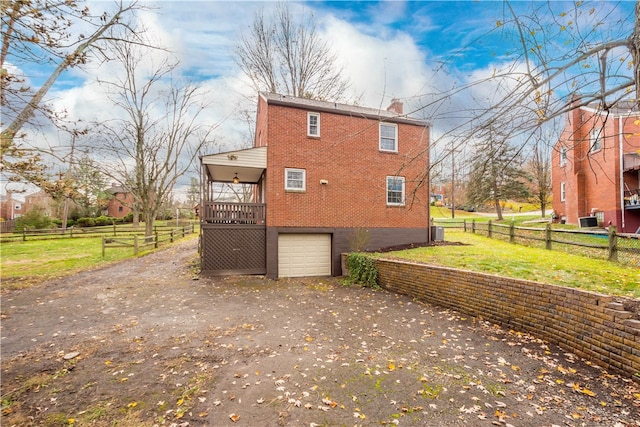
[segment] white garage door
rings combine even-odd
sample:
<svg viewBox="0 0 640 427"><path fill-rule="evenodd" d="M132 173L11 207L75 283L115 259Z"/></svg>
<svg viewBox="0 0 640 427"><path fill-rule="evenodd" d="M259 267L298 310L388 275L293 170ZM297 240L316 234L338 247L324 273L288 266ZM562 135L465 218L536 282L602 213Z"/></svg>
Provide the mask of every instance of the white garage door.
<svg viewBox="0 0 640 427"><path fill-rule="evenodd" d="M278 240L278 265L279 277L329 276L331 275L331 234L280 234Z"/></svg>

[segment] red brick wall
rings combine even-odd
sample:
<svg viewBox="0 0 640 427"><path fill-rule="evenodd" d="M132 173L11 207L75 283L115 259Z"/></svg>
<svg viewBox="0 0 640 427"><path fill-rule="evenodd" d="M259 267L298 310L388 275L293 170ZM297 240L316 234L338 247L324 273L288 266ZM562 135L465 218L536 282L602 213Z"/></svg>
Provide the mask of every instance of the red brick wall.
<svg viewBox="0 0 640 427"><path fill-rule="evenodd" d="M403 124L398 124L398 154L379 152L379 120L320 112L320 138L307 137L307 110L275 105L268 105L268 127L259 123L257 133L266 131L268 135L267 200L267 225L273 227L287 226L308 227L390 227L407 228L428 227L429 188L426 173L428 162L428 127ZM396 175L405 176L407 204L403 207L390 207L386 205L386 176ZM306 189L305 193L285 192L284 187L284 168L298 168L306 170ZM261 99L259 106L258 119L265 121L265 103ZM424 185L417 190L416 185L420 179L424 179ZM320 180L327 180L329 184L321 184Z"/></svg>
<svg viewBox="0 0 640 427"><path fill-rule="evenodd" d="M516 330L531 333L610 370L632 377L640 371L640 322L638 311L640 299L626 299L616 303L613 297L580 290L442 267L388 260L376 260L379 273L379 283L385 289L414 297L424 302L454 309L471 316L476 316Z"/></svg>
<svg viewBox="0 0 640 427"><path fill-rule="evenodd" d="M115 193L113 198L108 202L107 215L112 217L119 218L123 218L132 211L133 201L133 197L129 194L119 193Z"/></svg>
<svg viewBox="0 0 640 427"><path fill-rule="evenodd" d="M568 223L578 224L578 218L589 215L596 210L604 213L604 226L615 224L620 232L634 232L636 227L632 215L627 221L632 227L622 228L621 219L620 168L620 118L605 118L582 109L578 109L568 113L564 131L552 156L552 186L554 198L553 205L554 211L560 215L566 215ZM636 124L639 118L635 116L623 119L623 152L634 152L640 149L640 125ZM602 138L602 149L590 153L590 131L595 127L605 126ZM559 151L562 144L568 148L567 164L563 167L559 167ZM566 200L561 202L560 191L561 182L565 182ZM628 217L634 213L627 213Z"/></svg>

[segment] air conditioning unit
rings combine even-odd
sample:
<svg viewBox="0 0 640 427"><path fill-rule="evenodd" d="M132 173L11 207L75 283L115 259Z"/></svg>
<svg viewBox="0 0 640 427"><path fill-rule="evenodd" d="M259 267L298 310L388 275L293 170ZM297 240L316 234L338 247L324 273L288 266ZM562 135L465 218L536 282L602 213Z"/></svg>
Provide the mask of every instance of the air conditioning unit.
<svg viewBox="0 0 640 427"><path fill-rule="evenodd" d="M442 226L431 226L431 240L434 241L444 241L444 227Z"/></svg>
<svg viewBox="0 0 640 427"><path fill-rule="evenodd" d="M579 220L579 224L580 228L589 228L598 227L598 222L597 217L593 216L590 216L586 217L580 217Z"/></svg>

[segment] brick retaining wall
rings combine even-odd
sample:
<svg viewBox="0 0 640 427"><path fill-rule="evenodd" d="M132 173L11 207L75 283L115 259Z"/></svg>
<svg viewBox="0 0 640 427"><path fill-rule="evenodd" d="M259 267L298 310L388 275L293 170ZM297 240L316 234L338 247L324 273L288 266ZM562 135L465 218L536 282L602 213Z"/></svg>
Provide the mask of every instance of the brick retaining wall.
<svg viewBox="0 0 640 427"><path fill-rule="evenodd" d="M378 259L376 263L379 275L379 284L387 290L407 295L428 303L454 309L465 314L479 317L518 331L527 332L555 344L608 370L632 377L640 372L640 319L637 313L640 301L636 299L621 299L586 291L522 280L505 278L487 274L407 262Z"/></svg>

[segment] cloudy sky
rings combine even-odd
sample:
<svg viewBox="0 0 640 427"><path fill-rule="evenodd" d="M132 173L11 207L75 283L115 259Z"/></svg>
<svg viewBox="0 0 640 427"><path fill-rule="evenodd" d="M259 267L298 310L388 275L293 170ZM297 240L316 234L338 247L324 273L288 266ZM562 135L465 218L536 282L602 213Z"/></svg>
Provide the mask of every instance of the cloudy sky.
<svg viewBox="0 0 640 427"><path fill-rule="evenodd" d="M500 24L509 20L509 12L504 2L489 1L308 1L288 3L293 14L313 14L320 34L332 47L352 84L353 97L359 97L361 105L384 109L392 98L399 98L414 107L426 94L443 93L493 72L496 68L513 61L513 53L518 47L514 31ZM138 15L139 23L147 27L147 34L169 49L179 62L181 72L202 82L210 91L214 99L206 118L219 126L216 132L217 150L222 151L240 148L247 141L247 128L237 117L237 107L256 97L234 61L234 48L241 34L249 29L257 10L262 9L268 14L277 3L258 1L163 1L144 3L150 8ZM57 109L64 109L70 118L81 118L88 122L110 115L113 108L105 99L96 82L96 78L107 78L116 72L112 64L91 63L82 69L72 69L62 75L50 93L49 100ZM590 15L607 22L628 22L628 28L624 25L606 29L613 38L632 30L634 1L613 2L600 1L593 3ZM576 9L571 2L552 1L548 4L544 2L512 2L516 14L528 14L535 10L557 25L571 24L569 15L562 14ZM475 99L490 97L495 88L484 85L440 107L450 114ZM51 68L42 65L16 64L36 87L50 74ZM46 139L48 145L66 144L56 132L38 137ZM93 12L111 7L113 2L102 1L89 3Z"/></svg>

